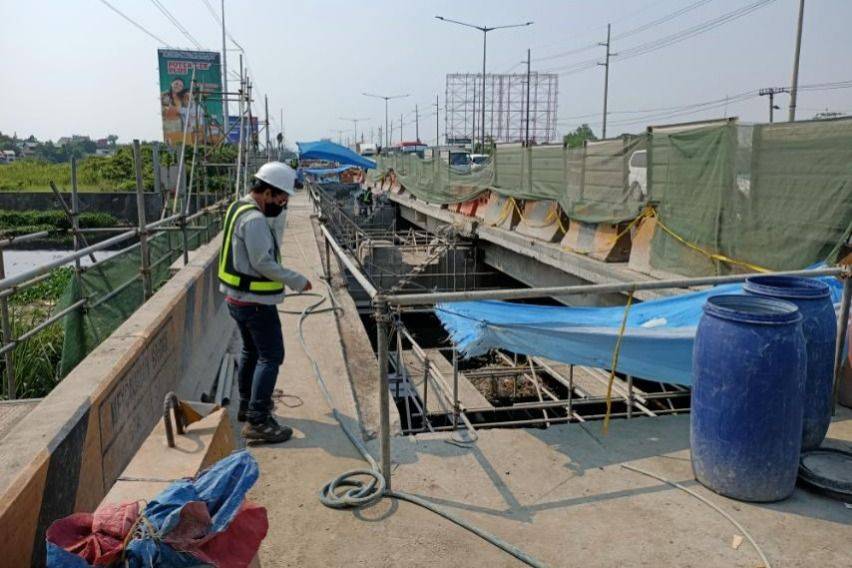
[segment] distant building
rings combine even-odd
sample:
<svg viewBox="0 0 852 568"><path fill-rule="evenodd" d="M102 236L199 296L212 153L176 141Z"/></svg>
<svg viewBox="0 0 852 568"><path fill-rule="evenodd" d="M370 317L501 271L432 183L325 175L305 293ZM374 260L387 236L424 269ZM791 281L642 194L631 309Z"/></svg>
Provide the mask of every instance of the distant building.
<svg viewBox="0 0 852 568"><path fill-rule="evenodd" d="M0 162L5 164L15 162L17 158L15 151L11 150L4 150L0 152Z"/></svg>
<svg viewBox="0 0 852 568"><path fill-rule="evenodd" d="M98 147L95 151L95 155L103 157L111 156L115 154L115 148L109 147Z"/></svg>
<svg viewBox="0 0 852 568"><path fill-rule="evenodd" d="M65 136L60 138L56 143L60 146L64 146L71 142L84 142L91 141L91 137L83 135L77 135L75 134L70 137Z"/></svg>

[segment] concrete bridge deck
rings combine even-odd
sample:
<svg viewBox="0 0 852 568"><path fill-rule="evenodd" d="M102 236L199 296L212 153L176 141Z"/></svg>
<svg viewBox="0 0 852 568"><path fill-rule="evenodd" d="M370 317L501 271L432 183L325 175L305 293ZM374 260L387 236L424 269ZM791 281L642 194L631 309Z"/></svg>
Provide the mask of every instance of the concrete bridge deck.
<svg viewBox="0 0 852 568"><path fill-rule="evenodd" d="M600 422L560 425L545 429L505 429L480 431L478 442L467 449L446 443L445 433L393 438L394 488L430 499L518 546L552 566L716 566L752 568L762 563L747 541L733 548L737 529L715 511L679 489L621 467L628 463L688 486L732 515L752 534L774 566L852 566L852 551L849 547L852 512L845 504L797 489L793 497L777 504L757 505L728 500L705 489L692 479L689 457L689 416L684 415L613 421L608 435L602 435ZM318 491L327 481L346 470L366 466L334 420L313 375L310 363L297 339L298 315L281 313L287 353L278 384L290 397L281 400L275 412L296 430L295 438L282 445L252 448L262 473L252 497L269 508L270 532L260 549L264 566L518 566L519 562L474 535L412 504L387 499L367 509L355 512L326 509L318 500ZM356 328L341 326L330 312L310 317L304 324L306 346L316 357L337 406L356 431L360 416L375 411L357 407L369 398L356 391L376 387L351 378L347 359L365 355L345 351ZM318 290L325 288L317 280L322 265L304 193L292 201L284 244L285 264L310 276ZM842 410L831 427L828 444L852 447L852 411ZM301 310L312 299L291 298L282 305L282 310ZM374 440L369 446L374 456L379 454Z"/></svg>

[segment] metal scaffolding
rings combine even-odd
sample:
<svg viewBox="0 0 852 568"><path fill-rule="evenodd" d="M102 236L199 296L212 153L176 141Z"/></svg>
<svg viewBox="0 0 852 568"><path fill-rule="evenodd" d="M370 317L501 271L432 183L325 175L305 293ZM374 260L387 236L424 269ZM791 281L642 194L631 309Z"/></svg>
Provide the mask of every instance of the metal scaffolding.
<svg viewBox="0 0 852 568"><path fill-rule="evenodd" d="M523 142L526 137L526 128L529 123L529 138L532 143L549 143L557 140L558 75L534 72L529 75L529 114L527 102L527 74L487 74L485 79L485 97L482 96L482 75L474 73L447 74L446 82L445 142L449 144L466 143L480 137L474 134L480 130L483 103L485 108L485 138L496 143Z"/></svg>

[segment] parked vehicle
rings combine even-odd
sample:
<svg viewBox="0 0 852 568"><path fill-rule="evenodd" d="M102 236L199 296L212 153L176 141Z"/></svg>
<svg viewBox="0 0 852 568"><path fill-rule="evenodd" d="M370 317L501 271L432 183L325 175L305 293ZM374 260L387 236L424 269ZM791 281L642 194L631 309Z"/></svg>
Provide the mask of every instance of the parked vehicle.
<svg viewBox="0 0 852 568"><path fill-rule="evenodd" d="M366 143L362 142L357 144L357 151L360 155L369 157L370 156L375 156L377 153L377 148L376 144L370 143Z"/></svg>
<svg viewBox="0 0 852 568"><path fill-rule="evenodd" d="M637 150L631 155L628 165L629 170L628 175L628 180L630 195L634 198L640 201L644 201L647 196L647 150Z"/></svg>
<svg viewBox="0 0 852 568"><path fill-rule="evenodd" d="M490 156L487 154L470 154L471 166L471 170L476 171L481 169L485 167L490 161Z"/></svg>

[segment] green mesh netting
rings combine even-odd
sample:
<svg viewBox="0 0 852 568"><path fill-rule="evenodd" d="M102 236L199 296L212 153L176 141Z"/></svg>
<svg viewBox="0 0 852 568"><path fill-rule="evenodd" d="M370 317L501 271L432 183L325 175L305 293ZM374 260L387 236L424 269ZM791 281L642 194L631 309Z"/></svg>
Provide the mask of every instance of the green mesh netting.
<svg viewBox="0 0 852 568"><path fill-rule="evenodd" d="M140 276L141 256L140 246L136 244L121 251L117 254L83 270L79 279L72 277L59 302L57 309L62 309L84 297L88 300L85 309L73 311L63 319L64 335L59 373L63 378L88 354L132 315L144 303L143 284ZM171 264L182 256L183 238L180 231L163 231L148 239L152 288L155 292L171 277ZM199 217L197 225L187 227L188 250L193 250L206 243L219 232L221 220L217 214Z"/></svg>
<svg viewBox="0 0 852 568"><path fill-rule="evenodd" d="M639 137L627 137L590 144L587 148L567 149L560 146L534 146L526 149L520 145L496 146L491 162L480 170L465 174L454 171L444 159L421 159L414 155L395 155L378 158L378 169L370 174L373 181L393 168L405 189L426 202L441 204L459 203L475 198L487 190L518 200L555 200L571 218L591 223L604 222L617 222L634 218L642 207L642 194L629 184L629 160L636 151L644 148L645 136Z"/></svg>
<svg viewBox="0 0 852 568"><path fill-rule="evenodd" d="M656 231L651 248L651 265L656 268L691 275L703 275L760 269L781 270L800 269L822 260L831 260L852 230L852 119L744 126L732 121L698 126L656 129L652 131L650 152L649 187L664 229Z"/></svg>

